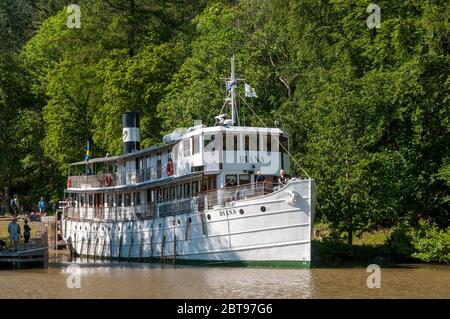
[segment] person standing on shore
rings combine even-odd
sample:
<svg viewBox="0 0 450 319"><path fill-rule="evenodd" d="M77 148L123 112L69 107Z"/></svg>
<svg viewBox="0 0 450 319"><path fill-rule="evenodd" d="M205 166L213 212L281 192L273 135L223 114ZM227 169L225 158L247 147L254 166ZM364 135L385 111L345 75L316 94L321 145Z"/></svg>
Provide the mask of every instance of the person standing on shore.
<svg viewBox="0 0 450 319"><path fill-rule="evenodd" d="M25 220L24 231L24 242L26 245L29 241L31 234L31 228L28 224L28 220Z"/></svg>
<svg viewBox="0 0 450 319"><path fill-rule="evenodd" d="M40 213L45 216L46 214L45 212L46 204L42 196L40 200L38 203L38 207L39 213Z"/></svg>
<svg viewBox="0 0 450 319"><path fill-rule="evenodd" d="M10 242L10 250L15 252L18 248L18 245L20 233L20 228L18 223L17 222L17 218L14 216L12 219L12 220L8 226L8 230Z"/></svg>

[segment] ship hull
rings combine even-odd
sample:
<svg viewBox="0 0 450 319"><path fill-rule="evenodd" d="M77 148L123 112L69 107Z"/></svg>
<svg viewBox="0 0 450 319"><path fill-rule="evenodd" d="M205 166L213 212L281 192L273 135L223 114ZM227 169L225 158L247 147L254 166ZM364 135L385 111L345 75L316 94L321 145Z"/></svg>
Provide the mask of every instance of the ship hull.
<svg viewBox="0 0 450 319"><path fill-rule="evenodd" d="M233 202L226 206L204 211L143 220L121 221L62 219L62 236L75 255L104 259L154 261L188 264L207 264L263 266L309 268L311 259L311 237L314 212L315 189L313 180L295 180L280 190L267 195Z"/></svg>

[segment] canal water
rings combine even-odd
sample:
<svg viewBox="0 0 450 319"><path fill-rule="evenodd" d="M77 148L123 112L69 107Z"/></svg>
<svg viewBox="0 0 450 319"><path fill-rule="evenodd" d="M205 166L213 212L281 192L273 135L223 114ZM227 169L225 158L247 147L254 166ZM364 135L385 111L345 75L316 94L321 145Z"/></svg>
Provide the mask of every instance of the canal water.
<svg viewBox="0 0 450 319"><path fill-rule="evenodd" d="M40 269L0 270L0 298L169 298L309 298L450 298L450 266L442 265L424 265L412 264L393 267L380 267L379 288L368 288L368 276L375 273L367 272L367 267L292 269L178 266L142 263L112 262L96 262L79 259L71 262L64 257L59 257L49 262L48 268Z"/></svg>

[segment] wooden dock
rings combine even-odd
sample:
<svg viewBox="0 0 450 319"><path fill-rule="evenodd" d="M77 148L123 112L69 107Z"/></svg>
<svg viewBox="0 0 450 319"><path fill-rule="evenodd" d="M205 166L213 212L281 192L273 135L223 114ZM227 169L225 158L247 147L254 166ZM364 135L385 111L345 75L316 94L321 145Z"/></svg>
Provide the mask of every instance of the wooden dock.
<svg viewBox="0 0 450 319"><path fill-rule="evenodd" d="M20 248L17 252L13 252L8 250L4 250L0 251L0 267L17 268L38 266L41 267L46 267L48 263L48 239L47 228L45 224L41 222L33 222L33 227L38 227L39 229L38 234L29 240L31 241L24 246Z"/></svg>

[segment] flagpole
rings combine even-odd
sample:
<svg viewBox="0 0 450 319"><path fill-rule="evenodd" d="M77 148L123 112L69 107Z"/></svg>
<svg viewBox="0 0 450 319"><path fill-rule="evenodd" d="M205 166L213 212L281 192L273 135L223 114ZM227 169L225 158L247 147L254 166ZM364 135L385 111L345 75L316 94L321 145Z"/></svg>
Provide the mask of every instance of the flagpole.
<svg viewBox="0 0 450 319"><path fill-rule="evenodd" d="M232 125L236 125L236 123L239 127L239 119L237 119L236 104L236 95L235 88L236 90L236 85L232 85L234 84L236 80L235 73L235 59L234 52L231 61L231 107L231 111Z"/></svg>

